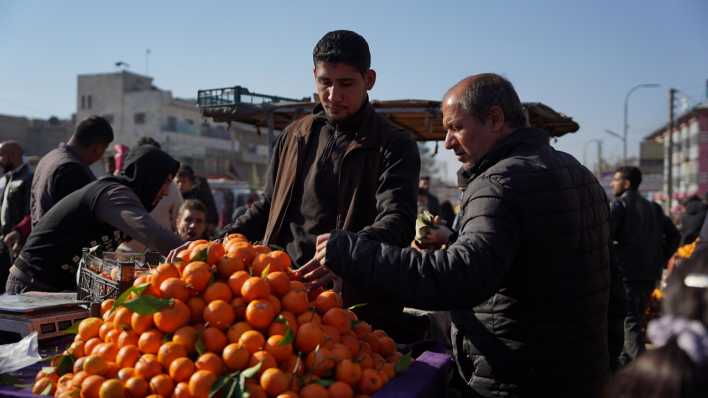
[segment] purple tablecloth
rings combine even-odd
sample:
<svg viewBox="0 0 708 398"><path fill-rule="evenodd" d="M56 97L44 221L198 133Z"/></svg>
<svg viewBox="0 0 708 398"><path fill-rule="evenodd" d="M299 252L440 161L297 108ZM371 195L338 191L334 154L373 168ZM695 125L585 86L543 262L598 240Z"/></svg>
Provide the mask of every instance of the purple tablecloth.
<svg viewBox="0 0 708 398"><path fill-rule="evenodd" d="M449 354L425 351L411 365L407 372L389 382L371 398L392 398L405 397L428 398L445 396L446 378L448 371L453 362ZM61 337L45 343L41 343L40 351L43 357L53 355L61 351L60 347L66 347L73 337ZM21 388L10 386L0 386L0 397L13 397L24 398L39 397L31 393L31 387ZM33 384L36 373L47 363L41 362L32 366L25 368L14 374L20 380L18 384Z"/></svg>

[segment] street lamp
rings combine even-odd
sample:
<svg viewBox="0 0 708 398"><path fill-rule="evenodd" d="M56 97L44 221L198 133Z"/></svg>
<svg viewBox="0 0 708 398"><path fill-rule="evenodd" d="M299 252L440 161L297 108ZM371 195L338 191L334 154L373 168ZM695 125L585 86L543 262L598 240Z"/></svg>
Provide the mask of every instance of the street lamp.
<svg viewBox="0 0 708 398"><path fill-rule="evenodd" d="M633 92L641 88L653 88L661 86L655 83L643 83L635 86L630 89L627 93L625 97L624 106L624 117L623 140L623 161L626 166L627 163L627 145L628 123L628 102L630 97Z"/></svg>

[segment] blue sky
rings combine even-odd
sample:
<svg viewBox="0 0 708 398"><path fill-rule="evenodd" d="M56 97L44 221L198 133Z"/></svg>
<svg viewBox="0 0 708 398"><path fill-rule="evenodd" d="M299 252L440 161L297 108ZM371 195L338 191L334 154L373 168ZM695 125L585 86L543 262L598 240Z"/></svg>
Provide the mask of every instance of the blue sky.
<svg viewBox="0 0 708 398"><path fill-rule="evenodd" d="M67 117L75 110L76 74L114 71L115 61L126 61L136 73L146 72L145 50L150 48L149 71L157 85L183 97L195 97L197 89L241 85L254 91L294 97L309 96L313 91L311 49L326 30L351 29L361 33L369 42L378 80L370 96L375 99L439 99L448 87L471 73L498 72L512 80L523 101L541 101L575 118L582 127L578 133L561 138L556 146L583 160L583 147L590 139L603 138L605 156L616 159L621 153L621 142L602 132L606 129L622 132L624 95L638 83L660 83L662 88L638 90L631 96L629 114L630 132L629 153L637 154L639 139L667 121L668 87L674 87L689 95L692 102L705 100L708 75L708 0L640 1L378 1L322 2L264 1L256 2L219 1L189 2L167 1L79 1L65 2L0 0L0 113L44 117L52 115ZM439 160L449 162L448 170L451 175L458 166L453 158L443 153ZM587 157L596 159L592 149Z"/></svg>

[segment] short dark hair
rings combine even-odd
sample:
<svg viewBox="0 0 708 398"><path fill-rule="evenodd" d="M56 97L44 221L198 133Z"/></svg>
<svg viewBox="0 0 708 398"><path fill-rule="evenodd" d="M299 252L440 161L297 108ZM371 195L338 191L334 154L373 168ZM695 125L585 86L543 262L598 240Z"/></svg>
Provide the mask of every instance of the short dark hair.
<svg viewBox="0 0 708 398"><path fill-rule="evenodd" d="M430 180L430 176L426 175L423 175L418 179L423 180L428 180L428 181Z"/></svg>
<svg viewBox="0 0 708 398"><path fill-rule="evenodd" d="M195 174L193 169L191 166L182 164L184 165L181 165L179 171L178 171L176 176L179 177L186 177L192 180L193 181L195 181Z"/></svg>
<svg viewBox="0 0 708 398"><path fill-rule="evenodd" d="M151 137L147 136L143 136L138 140L136 144L137 146L146 145L151 145L156 147L160 150L162 148L160 144L154 139Z"/></svg>
<svg viewBox="0 0 708 398"><path fill-rule="evenodd" d="M352 31L344 30L337 30L326 33L318 42L313 50L313 62L316 67L318 62L339 63L349 65L357 69L360 73L364 74L370 69L371 59L370 50L367 42L362 36Z"/></svg>
<svg viewBox="0 0 708 398"><path fill-rule="evenodd" d="M527 126L527 121L522 104L513 86L508 80L501 76L493 73L485 73L476 76L470 85L464 90L459 103L463 110L467 113L475 117L484 123L488 115L489 111L493 106L497 106L502 109L506 123L513 128L519 128Z"/></svg>
<svg viewBox="0 0 708 398"><path fill-rule="evenodd" d="M88 147L97 144L101 144L107 146L114 140L114 132L109 122L104 117L93 115L79 123L72 137L77 144L83 147Z"/></svg>
<svg viewBox="0 0 708 398"><path fill-rule="evenodd" d="M624 179L627 179L630 183L629 190L637 190L640 185L642 181L642 174L639 168L634 166L621 166L615 170L615 173L620 173Z"/></svg>
<svg viewBox="0 0 708 398"><path fill-rule="evenodd" d="M179 208L178 212L178 216L181 216L182 213L187 210L192 211L200 211L204 213L205 217L207 213L207 209L203 202L195 199L186 199Z"/></svg>

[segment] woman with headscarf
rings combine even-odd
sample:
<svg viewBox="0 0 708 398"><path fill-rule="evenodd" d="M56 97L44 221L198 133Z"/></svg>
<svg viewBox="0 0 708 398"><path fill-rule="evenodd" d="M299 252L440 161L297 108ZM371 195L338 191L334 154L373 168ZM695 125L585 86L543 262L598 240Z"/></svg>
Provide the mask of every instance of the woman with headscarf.
<svg viewBox="0 0 708 398"><path fill-rule="evenodd" d="M67 196L55 205L36 225L27 239L26 243L11 269L6 286L7 294L17 294L28 290L51 291L76 290L76 272L83 248L98 246L107 251L114 250L121 242L129 237L146 243L150 248L165 254L182 243L180 238L156 223L149 213L166 193L170 183L179 168L179 163L167 154L152 146L146 145L137 148L129 153L120 175L104 177Z"/></svg>

